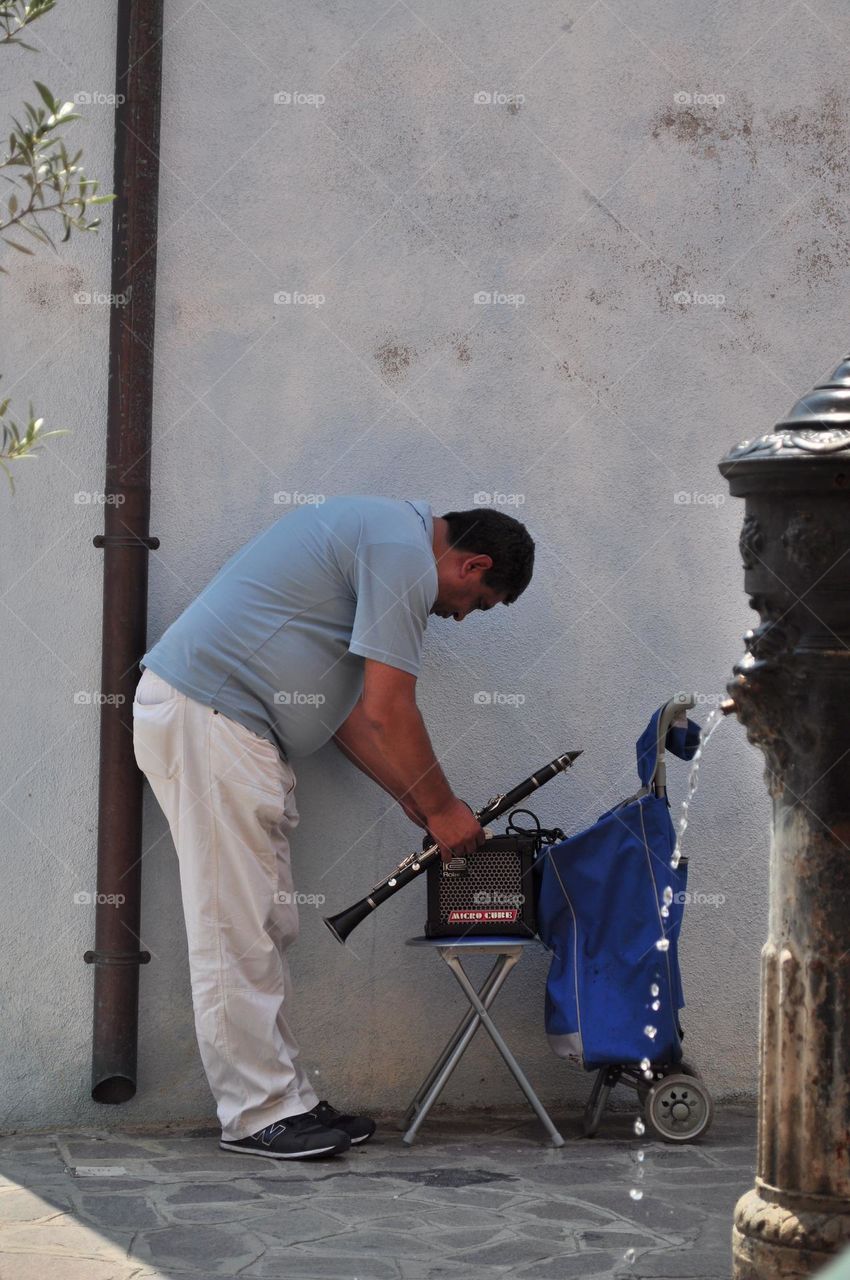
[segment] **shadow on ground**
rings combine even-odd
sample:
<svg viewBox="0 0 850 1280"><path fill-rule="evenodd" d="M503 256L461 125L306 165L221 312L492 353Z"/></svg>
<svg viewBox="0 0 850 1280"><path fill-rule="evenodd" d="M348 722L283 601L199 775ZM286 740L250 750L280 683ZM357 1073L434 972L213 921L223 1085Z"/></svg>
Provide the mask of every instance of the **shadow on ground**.
<svg viewBox="0 0 850 1280"><path fill-rule="evenodd" d="M755 1114L740 1107L719 1108L711 1132L700 1142L676 1147L635 1138L628 1113L609 1113L594 1140L580 1138L580 1116L555 1117L567 1141L561 1150L549 1146L533 1118L478 1116L473 1120L432 1113L413 1147L403 1145L398 1117L385 1119L372 1141L341 1156L315 1161L279 1162L221 1152L217 1130L131 1134L91 1130L0 1137L0 1280L170 1280L179 1277L243 1276L247 1280L430 1280L508 1275L529 1280L614 1277L729 1280L732 1208L754 1180Z"/></svg>

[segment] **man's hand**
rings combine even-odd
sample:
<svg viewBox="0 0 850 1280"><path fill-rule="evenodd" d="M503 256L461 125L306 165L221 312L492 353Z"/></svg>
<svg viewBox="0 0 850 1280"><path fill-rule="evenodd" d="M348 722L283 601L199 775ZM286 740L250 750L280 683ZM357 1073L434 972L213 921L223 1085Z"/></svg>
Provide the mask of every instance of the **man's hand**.
<svg viewBox="0 0 850 1280"><path fill-rule="evenodd" d="M455 798L446 808L428 818L428 831L440 847L440 855L443 862L448 862L454 857L472 853L486 840L485 833L472 811L462 800Z"/></svg>

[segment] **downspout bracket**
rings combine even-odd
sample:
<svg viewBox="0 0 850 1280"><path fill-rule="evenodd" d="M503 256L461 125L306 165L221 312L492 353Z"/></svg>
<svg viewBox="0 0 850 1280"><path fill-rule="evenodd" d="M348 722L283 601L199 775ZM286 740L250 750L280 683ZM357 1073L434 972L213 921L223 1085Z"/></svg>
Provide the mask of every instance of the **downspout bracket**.
<svg viewBox="0 0 850 1280"><path fill-rule="evenodd" d="M154 550L158 550L161 541L156 537L152 536L138 537L134 535L118 534L98 534L93 537L93 545L98 548L103 548L108 544L116 546L137 546Z"/></svg>
<svg viewBox="0 0 850 1280"><path fill-rule="evenodd" d="M111 952L88 950L83 955L84 963L100 965L119 965L146 964L150 962L151 956L149 952L145 951L117 952Z"/></svg>

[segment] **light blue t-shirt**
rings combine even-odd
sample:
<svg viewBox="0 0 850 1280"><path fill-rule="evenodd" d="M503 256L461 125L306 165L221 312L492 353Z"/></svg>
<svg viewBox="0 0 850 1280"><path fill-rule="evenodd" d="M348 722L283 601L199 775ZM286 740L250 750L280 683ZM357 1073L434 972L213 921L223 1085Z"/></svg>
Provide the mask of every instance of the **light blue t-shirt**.
<svg viewBox="0 0 850 1280"><path fill-rule="evenodd" d="M284 757L308 755L322 746L349 715L362 691L364 658L373 658L418 676L423 636L439 585L432 545L433 515L429 503L365 496L336 496L319 505L301 506L259 533L225 563L210 583L140 660L183 693L276 742Z"/></svg>

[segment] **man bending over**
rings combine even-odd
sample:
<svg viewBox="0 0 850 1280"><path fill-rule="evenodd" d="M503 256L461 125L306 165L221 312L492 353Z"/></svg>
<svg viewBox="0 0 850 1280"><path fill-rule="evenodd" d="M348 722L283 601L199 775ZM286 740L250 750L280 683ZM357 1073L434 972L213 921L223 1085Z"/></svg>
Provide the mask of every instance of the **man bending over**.
<svg viewBox="0 0 850 1280"><path fill-rule="evenodd" d="M522 523L502 513L482 508L435 517L428 502L341 495L283 516L237 551L141 660L143 670L133 703L135 756L167 818L178 857L196 1030L202 1061L216 1103L223 1150L282 1159L334 1154L370 1138L375 1121L338 1110L317 1096L304 1073L289 1023L292 995L287 951L298 936L298 915L291 872L289 837L298 822L292 758L311 754L332 738L349 759L393 797L410 818L439 842L442 858L473 852L485 836L469 807L455 795L437 759L414 695L429 614L461 621L472 611L514 602L533 576L534 543Z"/></svg>

